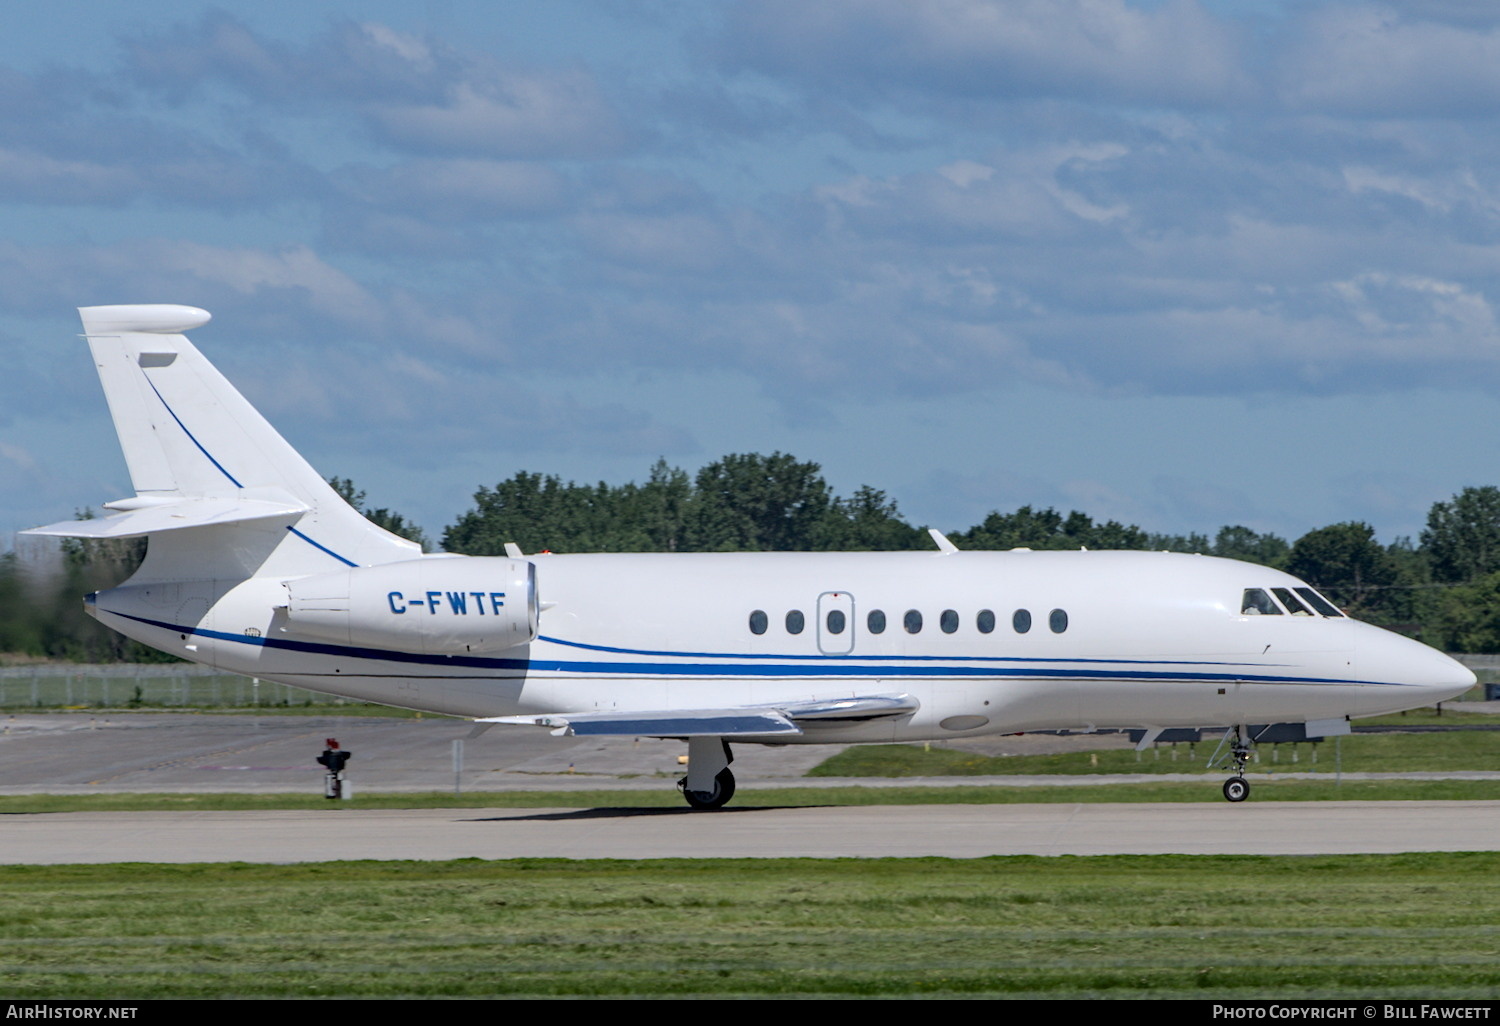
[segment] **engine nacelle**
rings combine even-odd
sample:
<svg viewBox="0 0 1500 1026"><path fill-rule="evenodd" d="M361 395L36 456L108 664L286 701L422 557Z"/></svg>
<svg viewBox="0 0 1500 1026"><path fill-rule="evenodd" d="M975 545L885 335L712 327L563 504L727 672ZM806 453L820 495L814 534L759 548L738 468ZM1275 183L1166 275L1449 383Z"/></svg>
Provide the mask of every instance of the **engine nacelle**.
<svg viewBox="0 0 1500 1026"><path fill-rule="evenodd" d="M527 561L497 557L429 557L347 570L287 582L288 597L286 631L363 647L447 655L499 651L528 643L537 637L539 612L534 565Z"/></svg>

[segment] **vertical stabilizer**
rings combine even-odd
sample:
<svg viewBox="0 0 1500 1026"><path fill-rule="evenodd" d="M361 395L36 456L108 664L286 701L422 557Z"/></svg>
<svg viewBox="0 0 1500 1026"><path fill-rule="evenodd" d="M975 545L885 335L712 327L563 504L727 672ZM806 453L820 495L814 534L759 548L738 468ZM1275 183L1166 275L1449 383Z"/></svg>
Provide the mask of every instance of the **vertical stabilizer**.
<svg viewBox="0 0 1500 1026"><path fill-rule="evenodd" d="M262 513L266 502L300 510L277 523L261 518L254 524L205 526L200 530L213 532L216 552L239 531L244 536L233 566L240 575L299 575L414 558L418 546L373 525L347 504L182 334L208 322L211 316L201 309L173 304L83 307L79 311L137 496L109 506L126 510L182 504L182 509L205 509L203 500L240 502ZM154 535L144 577L180 577L188 571L182 562L201 560L208 548L195 528L185 530L132 532Z"/></svg>

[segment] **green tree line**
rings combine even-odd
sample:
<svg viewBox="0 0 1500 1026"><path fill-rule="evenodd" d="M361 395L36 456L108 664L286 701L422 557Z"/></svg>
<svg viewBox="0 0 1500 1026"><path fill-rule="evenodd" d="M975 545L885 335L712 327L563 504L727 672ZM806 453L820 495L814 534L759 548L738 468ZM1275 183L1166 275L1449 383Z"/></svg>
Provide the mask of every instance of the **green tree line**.
<svg viewBox="0 0 1500 1026"><path fill-rule="evenodd" d="M112 540L65 539L56 565L26 567L13 551L0 554L0 657L35 657L91 663L118 662L176 662L181 661L102 626L85 613L81 596L117 585L131 575L146 555L146 539ZM428 540L419 526L390 509L369 507L364 493L351 480L334 477L329 482L336 492L374 523L429 548ZM79 511L78 519L94 519L92 511Z"/></svg>
<svg viewBox="0 0 1500 1026"><path fill-rule="evenodd" d="M726 455L690 474L659 459L642 482L582 484L525 470L475 493L473 506L444 530L441 545L447 552L499 556L510 541L528 552L888 551L931 548L927 530L908 522L888 494L866 484L847 497L836 494L816 464L779 453ZM1293 542L1240 525L1224 525L1213 534L1164 535L1113 520L1097 521L1087 513L1025 506L1008 513L994 510L979 523L947 534L961 549L1130 549L1192 552L1237 559L1285 570L1316 586L1353 616L1402 632L1449 651L1500 651L1500 487L1470 487L1433 505L1420 537L1381 544L1369 524L1349 521L1314 529ZM145 648L100 627L83 613L78 596L123 580L143 556L144 543L69 542L64 547L61 571L44 581L24 572L13 552L0 557L0 652L93 661L158 659ZM333 488L380 526L431 547L421 529L397 511L371 507L350 479L332 478Z"/></svg>
<svg viewBox="0 0 1500 1026"><path fill-rule="evenodd" d="M691 474L658 460L643 484L580 484L526 471L475 493L475 505L445 530L442 541L446 551L477 555L502 555L506 542L516 542L527 552L911 550L932 546L925 528L910 524L887 494L866 484L848 498L835 494L816 464L781 453L728 455ZM1195 552L1280 568L1312 583L1353 615L1453 651L1500 651L1500 488L1473 487L1433 506L1421 537L1381 545L1369 523L1343 522L1312 530L1294 542L1241 525L1223 525L1213 534L1159 534L1113 520L1097 521L1086 512L1024 506L1012 512L993 511L980 523L947 535L960 549L1129 549Z"/></svg>

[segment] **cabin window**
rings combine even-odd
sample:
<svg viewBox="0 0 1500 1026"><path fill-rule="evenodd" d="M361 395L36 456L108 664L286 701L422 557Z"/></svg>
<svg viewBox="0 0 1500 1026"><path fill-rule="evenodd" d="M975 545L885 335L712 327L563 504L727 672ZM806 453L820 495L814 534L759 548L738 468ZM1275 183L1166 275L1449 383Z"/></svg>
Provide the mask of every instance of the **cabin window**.
<svg viewBox="0 0 1500 1026"><path fill-rule="evenodd" d="M763 610L754 610L749 617L749 627L752 633L756 635L761 635L765 634L768 628L768 616Z"/></svg>
<svg viewBox="0 0 1500 1026"><path fill-rule="evenodd" d="M1049 615L1049 626L1052 632L1060 634L1066 631L1068 627L1068 615L1064 610L1058 609L1053 609Z"/></svg>
<svg viewBox="0 0 1500 1026"><path fill-rule="evenodd" d="M996 617L992 610L985 609L979 612L976 619L976 626L980 633L984 634L988 634L994 631L996 624Z"/></svg>
<svg viewBox="0 0 1500 1026"><path fill-rule="evenodd" d="M1012 620L1013 626L1016 633L1023 634L1027 633L1031 629L1032 623L1032 618L1029 610L1023 609L1018 609L1014 612Z"/></svg>
<svg viewBox="0 0 1500 1026"><path fill-rule="evenodd" d="M959 614L954 610L948 609L943 611L940 617L940 627L943 632L948 634L952 634L956 632L959 626Z"/></svg>
<svg viewBox="0 0 1500 1026"><path fill-rule="evenodd" d="M801 634L805 627L805 618L804 613L800 610L793 610L786 613L785 622L787 632L794 635Z"/></svg>
<svg viewBox="0 0 1500 1026"><path fill-rule="evenodd" d="M922 630L923 622L922 614L916 610L909 610L904 614L903 624L907 633L912 634L917 634Z"/></svg>
<svg viewBox="0 0 1500 1026"><path fill-rule="evenodd" d="M826 628L829 634L835 635L840 634L845 630L846 624L846 614L841 610L834 609L829 611L826 617Z"/></svg>
<svg viewBox="0 0 1500 1026"><path fill-rule="evenodd" d="M1312 617L1313 613L1287 588L1273 588L1272 590L1276 597L1291 615Z"/></svg>
<svg viewBox="0 0 1500 1026"><path fill-rule="evenodd" d="M1313 589L1309 587L1299 587L1295 589L1297 593L1305 598L1312 607L1324 616L1333 617L1341 617L1345 615Z"/></svg>
<svg viewBox="0 0 1500 1026"><path fill-rule="evenodd" d="M1282 611L1264 590L1257 588L1250 588L1244 590L1242 602L1242 615L1281 615Z"/></svg>
<svg viewBox="0 0 1500 1026"><path fill-rule="evenodd" d="M883 610L876 609L870 611L867 615L867 628L870 634L882 634L886 628L886 616Z"/></svg>

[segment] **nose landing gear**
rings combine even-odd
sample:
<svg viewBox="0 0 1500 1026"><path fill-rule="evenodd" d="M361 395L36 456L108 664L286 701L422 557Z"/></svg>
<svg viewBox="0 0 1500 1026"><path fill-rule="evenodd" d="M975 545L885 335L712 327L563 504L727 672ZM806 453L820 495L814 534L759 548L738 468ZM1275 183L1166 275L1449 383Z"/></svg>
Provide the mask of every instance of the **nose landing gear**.
<svg viewBox="0 0 1500 1026"><path fill-rule="evenodd" d="M1231 803L1244 802L1250 795L1250 785L1243 775L1251 752L1244 728L1237 727L1232 729L1225 739L1230 745L1229 759L1233 764L1233 775L1223 783L1222 790L1224 798Z"/></svg>

